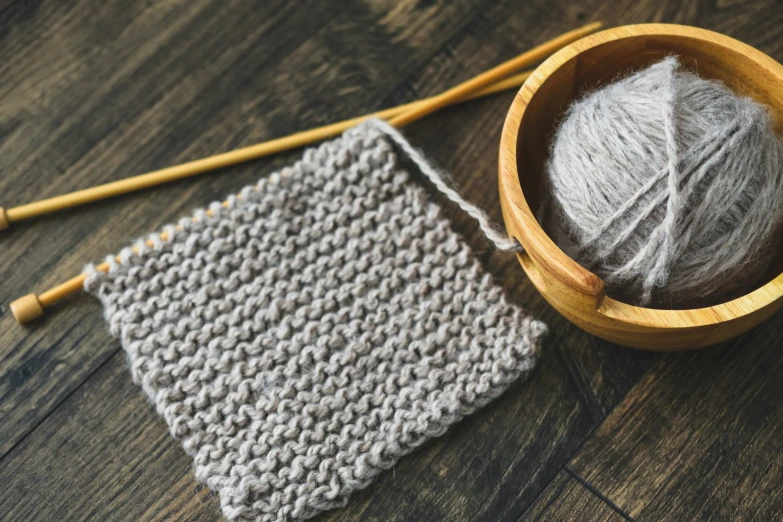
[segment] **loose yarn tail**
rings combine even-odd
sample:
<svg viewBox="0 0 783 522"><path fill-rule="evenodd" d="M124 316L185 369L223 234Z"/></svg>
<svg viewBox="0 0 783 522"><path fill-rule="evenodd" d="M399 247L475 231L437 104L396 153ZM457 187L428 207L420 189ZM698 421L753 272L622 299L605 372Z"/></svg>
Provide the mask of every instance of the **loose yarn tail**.
<svg viewBox="0 0 783 522"><path fill-rule="evenodd" d="M522 246L515 240L509 237L489 220L488 216L480 209L466 200L446 183L444 174L430 163L423 153L411 145L399 131L381 119L371 119L366 123L373 126L391 138L439 191L460 207L463 211L476 220L480 228L489 241L493 243L498 250L507 251L523 251Z"/></svg>

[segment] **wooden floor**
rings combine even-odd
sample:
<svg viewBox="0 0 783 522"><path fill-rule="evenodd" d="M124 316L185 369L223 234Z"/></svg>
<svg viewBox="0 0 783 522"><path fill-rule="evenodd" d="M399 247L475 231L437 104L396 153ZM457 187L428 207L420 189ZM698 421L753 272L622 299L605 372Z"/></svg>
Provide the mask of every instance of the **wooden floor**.
<svg viewBox="0 0 783 522"><path fill-rule="evenodd" d="M727 33L783 61L783 5L780 1L538 0L522 2L487 0L353 0L322 2L219 0L0 0L0 205L11 206L241 146L435 93L564 31L593 20L616 24L661 21L691 24ZM490 251L471 221L446 203L449 215L511 298L551 325L540 366L528 382L513 386L502 398L406 458L342 508L317 519L335 521L462 521L781 520L783 512L783 313L730 343L698 352L662 355L627 350L591 337L567 323L538 296L511 255ZM295 152L15 226L0 238L0 517L5 521L118 520L220 520L218 499L194 480L190 462L127 372L123 351L105 328L98 302L84 295L63 303L30 328L18 327L5 305L20 295L51 286L138 237L276 170L302 153ZM513 94L504 94L439 113L405 130L412 142L453 173L461 191L500 220L495 180L497 148L502 121Z"/></svg>

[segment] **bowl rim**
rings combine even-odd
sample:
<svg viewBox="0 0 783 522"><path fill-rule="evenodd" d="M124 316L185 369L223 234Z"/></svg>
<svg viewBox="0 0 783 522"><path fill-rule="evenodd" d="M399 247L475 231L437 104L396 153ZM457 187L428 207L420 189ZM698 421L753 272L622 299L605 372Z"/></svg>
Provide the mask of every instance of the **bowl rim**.
<svg viewBox="0 0 783 522"><path fill-rule="evenodd" d="M629 25L612 28L587 36L561 49L538 66L517 93L507 114L503 127L499 152L499 187L504 219L508 232L520 242L528 256L539 266L576 291L595 300L596 313L631 324L645 327L675 329L707 326L741 318L778 303L783 297L783 272L753 291L726 302L702 308L672 310L641 307L618 301L604 294L604 283L599 277L581 266L562 251L541 227L527 203L519 179L517 159L517 146L520 128L527 106L548 78L560 67L582 53L611 41L647 36L676 36L706 41L743 55L778 78L783 89L783 66L764 53L731 37L704 29L684 25L651 23Z"/></svg>

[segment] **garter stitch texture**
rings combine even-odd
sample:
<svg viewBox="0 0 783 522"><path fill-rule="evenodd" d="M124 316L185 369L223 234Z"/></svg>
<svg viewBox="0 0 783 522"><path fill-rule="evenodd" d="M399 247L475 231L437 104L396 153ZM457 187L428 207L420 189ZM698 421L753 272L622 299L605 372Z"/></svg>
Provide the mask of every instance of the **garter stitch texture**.
<svg viewBox="0 0 783 522"><path fill-rule="evenodd" d="M783 145L772 128L768 111L750 98L739 97L719 82L709 81L681 69L676 58L671 57L596 91L572 105L554 140L547 173L555 200L553 237L565 252L606 280L609 295L631 303L665 308L706 306L733 299L754 288L773 259L783 214Z"/></svg>
<svg viewBox="0 0 783 522"><path fill-rule="evenodd" d="M421 187L398 164L391 140L380 123L368 122L321 146L304 152L303 160L229 199L228 208L212 204L213 218L201 211L168 230L169 241L153 235L154 248L138 242L138 254L127 248L106 274L91 270L85 286L103 302L109 327L128 353L133 379L142 386L195 463L195 476L219 493L224 516L233 521L284 521L308 518L323 510L344 505L350 493L367 485L375 476L428 439L442 434L450 425L493 399L533 367L545 326L508 301Z"/></svg>

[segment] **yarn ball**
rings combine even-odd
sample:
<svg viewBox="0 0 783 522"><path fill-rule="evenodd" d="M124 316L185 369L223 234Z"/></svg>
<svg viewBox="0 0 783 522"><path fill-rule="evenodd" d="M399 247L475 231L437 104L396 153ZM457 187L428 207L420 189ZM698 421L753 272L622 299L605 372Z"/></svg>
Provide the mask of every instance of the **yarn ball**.
<svg viewBox="0 0 783 522"><path fill-rule="evenodd" d="M713 305L742 295L762 282L776 252L783 212L783 144L775 133L768 110L749 98L738 96L720 82L707 80L683 69L676 57L670 57L591 93L571 106L554 137L547 171L553 202L549 230L556 243L570 256L605 280L608 295L627 303L658 308L688 308Z"/></svg>

